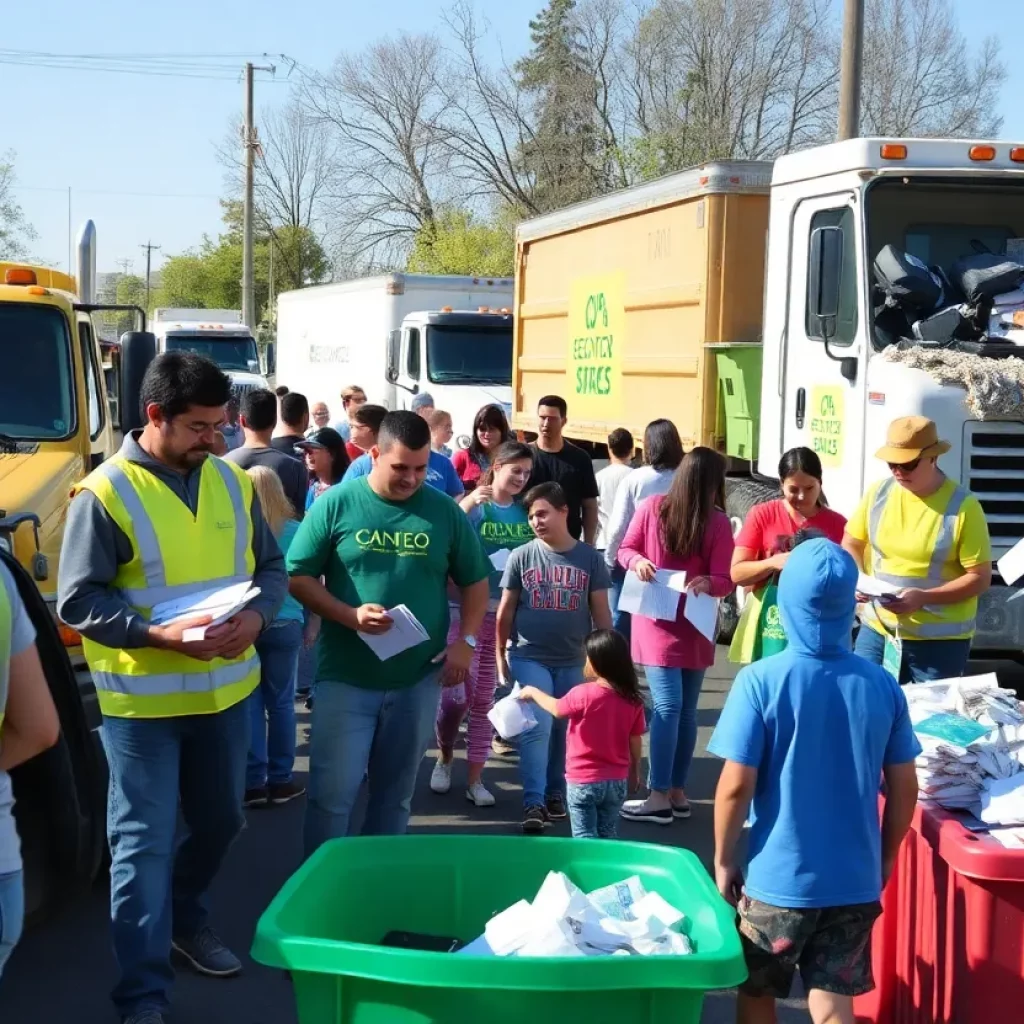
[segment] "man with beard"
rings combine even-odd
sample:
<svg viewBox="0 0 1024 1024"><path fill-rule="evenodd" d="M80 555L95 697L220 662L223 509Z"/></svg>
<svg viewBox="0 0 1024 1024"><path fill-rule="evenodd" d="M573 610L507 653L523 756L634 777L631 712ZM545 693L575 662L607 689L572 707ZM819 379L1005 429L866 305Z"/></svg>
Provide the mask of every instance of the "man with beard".
<svg viewBox="0 0 1024 1024"><path fill-rule="evenodd" d="M230 397L230 380L211 362L190 352L159 355L148 368L141 388L146 427L126 435L121 451L78 484L70 507L59 570L58 612L62 620L80 632L103 716L102 738L110 770L108 822L113 938L120 976L112 997L123 1021L133 1024L163 1024L173 977L171 952L204 976L224 977L239 973L242 965L208 925L205 895L232 841L243 826L242 802L251 717L246 699L261 679L253 642L274 617L288 588L283 558L263 517L250 480L242 468L210 455ZM162 625L151 622L151 609L161 602L248 580L261 591L256 599L222 625L210 626L209 616ZM203 639L184 640L184 630L207 625ZM186 830L182 843L175 842L179 803Z"/></svg>

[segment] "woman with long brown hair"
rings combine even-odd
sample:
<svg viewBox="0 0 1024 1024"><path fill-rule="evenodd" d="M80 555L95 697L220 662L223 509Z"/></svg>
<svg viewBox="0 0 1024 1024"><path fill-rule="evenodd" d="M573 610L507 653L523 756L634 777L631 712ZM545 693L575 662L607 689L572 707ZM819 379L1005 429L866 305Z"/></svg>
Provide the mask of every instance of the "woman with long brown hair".
<svg viewBox="0 0 1024 1024"><path fill-rule="evenodd" d="M638 507L617 554L620 565L646 582L653 581L657 569L686 572L686 594L681 598L673 622L634 614L631 640L633 661L643 666L654 704L650 741L649 795L646 800L626 802L622 817L665 825L691 814L684 789L697 738L696 709L704 675L714 660L714 645L685 618L685 606L691 595L708 594L719 599L733 590L730 572L733 544L730 522L724 512L725 460L713 450L697 446L681 462L668 493L647 498Z"/></svg>

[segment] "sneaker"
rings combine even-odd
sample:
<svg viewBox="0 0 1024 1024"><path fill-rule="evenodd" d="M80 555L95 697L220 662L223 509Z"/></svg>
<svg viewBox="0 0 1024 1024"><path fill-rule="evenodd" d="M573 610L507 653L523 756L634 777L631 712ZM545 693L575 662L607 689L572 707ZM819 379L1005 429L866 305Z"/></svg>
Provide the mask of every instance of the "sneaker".
<svg viewBox="0 0 1024 1024"><path fill-rule="evenodd" d="M247 808L264 807L268 805L269 799L268 787L259 787L261 788L246 789L243 798L243 807Z"/></svg>
<svg viewBox="0 0 1024 1024"><path fill-rule="evenodd" d="M546 825L547 817L545 809L537 804L526 809L522 823L522 829L525 834L542 834Z"/></svg>
<svg viewBox="0 0 1024 1024"><path fill-rule="evenodd" d="M269 800L272 805L283 805L303 795L306 791L305 787L292 781L284 783L271 784L269 787Z"/></svg>
<svg viewBox="0 0 1024 1024"><path fill-rule="evenodd" d="M122 1019L122 1024L165 1024L165 1019L162 1013L154 1010L142 1010Z"/></svg>
<svg viewBox="0 0 1024 1024"><path fill-rule="evenodd" d="M439 759L436 763L431 775L430 782L430 788L434 793L441 794L449 793L451 786L452 766L452 762L446 763Z"/></svg>
<svg viewBox="0 0 1024 1024"><path fill-rule="evenodd" d="M548 818L552 820L561 820L567 818L567 812L564 799L560 794L553 794L546 797L546 810Z"/></svg>
<svg viewBox="0 0 1024 1024"><path fill-rule="evenodd" d="M491 792L484 786L482 782L476 782L468 787L466 794L466 799L474 803L476 807L490 807L495 805L495 798Z"/></svg>
<svg viewBox="0 0 1024 1024"><path fill-rule="evenodd" d="M516 748L512 745L498 736L495 736L492 741L492 750L495 755L501 757L506 757L513 756L516 752Z"/></svg>
<svg viewBox="0 0 1024 1024"><path fill-rule="evenodd" d="M672 813L674 818L681 819L687 819L691 817L691 807L688 800L683 802L682 804L672 804Z"/></svg>
<svg viewBox="0 0 1024 1024"><path fill-rule="evenodd" d="M206 926L191 940L176 939L172 941L172 949L189 963L196 972L211 977L229 977L239 974L242 968L241 962L224 944L210 927Z"/></svg>
<svg viewBox="0 0 1024 1024"><path fill-rule="evenodd" d="M620 810L620 816L624 819L628 820L649 822L661 825L670 825L675 817L671 806L653 810L649 805L649 798L646 800L637 800L627 801Z"/></svg>

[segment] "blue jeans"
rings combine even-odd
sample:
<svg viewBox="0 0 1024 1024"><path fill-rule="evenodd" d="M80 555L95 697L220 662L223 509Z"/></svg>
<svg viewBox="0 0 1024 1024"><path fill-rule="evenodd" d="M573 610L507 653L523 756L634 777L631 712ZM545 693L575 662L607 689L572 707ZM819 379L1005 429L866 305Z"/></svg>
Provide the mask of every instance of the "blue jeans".
<svg viewBox="0 0 1024 1024"><path fill-rule="evenodd" d="M619 599L627 571L617 564L610 570L611 585L609 595L609 603L612 616L612 627L619 632L629 641L631 636L631 615L627 612L619 612L618 607Z"/></svg>
<svg viewBox="0 0 1024 1024"><path fill-rule="evenodd" d="M936 680L962 676L967 668L971 645L970 639L944 640L918 640L902 639L902 656L899 683L903 685L911 683L923 683ZM855 644L855 653L875 664L882 665L886 640L884 636L868 626L861 626Z"/></svg>
<svg viewBox="0 0 1024 1024"><path fill-rule="evenodd" d="M696 744L697 734L696 710L705 670L643 666L653 702L653 714L650 727L649 788L661 792L684 788Z"/></svg>
<svg viewBox="0 0 1024 1024"><path fill-rule="evenodd" d="M319 680L311 721L309 778L304 830L305 855L309 856L325 841L350 835L350 818L364 778L368 776L368 802L362 835L397 835L406 832L417 773L432 735L440 697L439 667L408 688L387 691L362 688L335 681Z"/></svg>
<svg viewBox="0 0 1024 1024"><path fill-rule="evenodd" d="M147 1008L167 1012L169 991L174 975L169 958L172 938L192 939L207 922L206 894L243 822L242 802L251 718L247 699L219 713L158 719L104 717L101 735L110 770L107 829L112 861L110 870L113 941L120 977L111 996L123 1017ZM186 831L181 843L176 842L179 804Z"/></svg>
<svg viewBox="0 0 1024 1024"><path fill-rule="evenodd" d="M620 811L627 795L627 780L613 780L609 781L567 785L567 803L573 838L616 838Z"/></svg>
<svg viewBox="0 0 1024 1024"><path fill-rule="evenodd" d="M565 796L565 746L567 722L558 720L536 707L537 726L519 736L520 773L522 782L524 807L543 806L546 796ZM536 661L513 656L509 663L511 676L522 686L533 686L558 699L583 681L583 665L550 668Z"/></svg>
<svg viewBox="0 0 1024 1024"><path fill-rule="evenodd" d="M21 935L24 915L23 875L21 870L0 876L0 975L2 975L4 966L11 954Z"/></svg>
<svg viewBox="0 0 1024 1024"><path fill-rule="evenodd" d="M302 640L303 624L296 620L278 620L262 633L255 645L261 664L261 683L248 699L252 721L246 780L246 789L260 789L269 784L283 784L291 781L296 747L295 696L298 657Z"/></svg>

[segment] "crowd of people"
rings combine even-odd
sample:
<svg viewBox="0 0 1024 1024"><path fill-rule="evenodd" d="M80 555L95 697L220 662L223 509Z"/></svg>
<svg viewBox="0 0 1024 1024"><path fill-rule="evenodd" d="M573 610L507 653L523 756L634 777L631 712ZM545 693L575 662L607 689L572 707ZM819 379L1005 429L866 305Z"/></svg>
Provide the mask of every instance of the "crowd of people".
<svg viewBox="0 0 1024 1024"><path fill-rule="evenodd" d="M991 581L987 528L978 500L943 475L936 461L948 448L927 419L896 420L879 457L890 470L848 521L826 504L820 460L805 447L786 452L779 465L779 497L753 508L735 539L725 508L726 461L710 448L685 449L671 420L656 419L644 430L642 465L634 465L635 439L622 427L608 436L609 465L596 474L590 455L564 437L569 409L557 394L538 401L536 441L518 439L497 404L478 411L468 447L451 452L452 417L421 392L407 411L387 411L354 385L341 392L343 417L286 389L247 392L235 407L228 377L197 354L178 352L157 357L142 383L145 426L75 488L60 565L58 614L81 634L100 703L110 776L111 917L119 974L113 1002L128 1024L161 1024L169 1006L173 954L207 976L232 976L242 965L210 926L204 897L243 821L243 807L272 807L306 795L304 852L356 831L353 813L364 784L367 804L360 835L396 835L407 828L417 772L433 737L439 753L429 781L435 794L450 793L459 731L466 722L466 801L478 809L494 805L484 768L497 739L486 716L502 691L534 706L536 725L516 738L525 834L541 834L550 820L569 817L574 837L613 838L620 819L668 826L691 815L686 786L697 740L697 704L715 646L684 614L688 598L745 596L732 656L742 663L709 749L725 761L715 802L716 876L722 894L736 904L750 976L741 991L740 1021L768 1021L799 967L816 1021L852 1021L850 998L871 986L867 945L880 893L914 809L916 744L900 685L964 672L978 597ZM54 740L55 722L12 580L0 574L0 881L0 967L12 943L10 801L4 771ZM153 621L151 611L164 600L248 580L260 593L228 620ZM627 574L655 586L659 569L686 575L675 617L630 616L619 604ZM307 691L311 712L308 791L294 779L296 696ZM399 618L416 623L426 638L383 659L367 639L386 635ZM740 876L736 845L753 808L747 881ZM641 742L650 727L646 796L640 790ZM892 594L865 595L865 574L890 586ZM875 803L883 776L889 796L880 828ZM179 806L188 834L176 841ZM647 709L637 667L651 695Z"/></svg>

